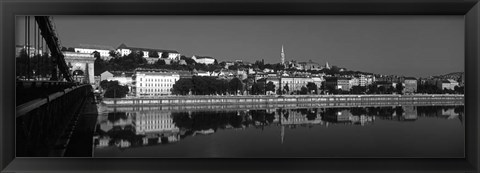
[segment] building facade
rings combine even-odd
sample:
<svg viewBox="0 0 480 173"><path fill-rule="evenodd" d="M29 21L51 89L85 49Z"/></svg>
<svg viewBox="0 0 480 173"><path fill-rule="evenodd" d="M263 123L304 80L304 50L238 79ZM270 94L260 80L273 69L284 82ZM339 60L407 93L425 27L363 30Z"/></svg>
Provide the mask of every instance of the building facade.
<svg viewBox="0 0 480 173"><path fill-rule="evenodd" d="M328 87L334 87L332 88L337 89L345 91L349 91L351 88L351 78L339 77L332 77L325 79L325 85Z"/></svg>
<svg viewBox="0 0 480 173"><path fill-rule="evenodd" d="M109 46L91 45L84 44L80 44L80 46L74 48L74 51L78 53L84 53L91 54L95 52L99 52L101 58L105 60L111 59L110 58L110 51L116 50L113 47Z"/></svg>
<svg viewBox="0 0 480 173"><path fill-rule="evenodd" d="M312 60L307 61L309 62L301 62L299 63L302 69L305 70L321 70L322 68L320 64L312 61Z"/></svg>
<svg viewBox="0 0 480 173"><path fill-rule="evenodd" d="M63 52L65 60L65 61L69 67L70 70L73 74L74 79L79 77L83 79L79 80L76 81L84 83L95 84L94 71L94 63L95 59L92 54L82 53L70 52L64 51L66 52ZM81 75L79 76L76 75L79 71Z"/></svg>
<svg viewBox="0 0 480 173"><path fill-rule="evenodd" d="M15 57L19 57L22 51L25 51L26 54L29 54L29 57L32 57L38 54L42 55L43 53L44 52L40 49L36 49L35 47L32 47L24 45L16 45Z"/></svg>
<svg viewBox="0 0 480 173"><path fill-rule="evenodd" d="M285 86L288 86L288 90L287 94L290 94L294 92L295 91L300 91L302 87L306 87L309 82L315 83L315 82L312 78L306 77L268 77L266 81L268 84L268 82L272 82L275 86L275 90L278 91L280 88L280 90L284 90ZM317 87L319 87L318 84Z"/></svg>
<svg viewBox="0 0 480 173"><path fill-rule="evenodd" d="M149 70L136 70L134 79L135 79L133 91L135 92L134 95L138 97L143 96L149 96L170 95L171 93L174 83L180 79L180 75L176 73L172 72L168 72Z"/></svg>
<svg viewBox="0 0 480 173"><path fill-rule="evenodd" d="M111 72L107 71L106 71L100 74L100 81L107 80L108 78L112 78L114 76Z"/></svg>
<svg viewBox="0 0 480 173"><path fill-rule="evenodd" d="M446 80L438 80L437 83L437 87L442 90L446 89L449 90L454 90L456 86L459 86L459 83L457 81L450 79Z"/></svg>
<svg viewBox="0 0 480 173"><path fill-rule="evenodd" d="M208 65L213 64L215 63L215 59L211 57L205 56L199 56L195 55L191 57L193 58L191 59L195 60L196 63L204 64Z"/></svg>
<svg viewBox="0 0 480 173"><path fill-rule="evenodd" d="M417 90L417 79L415 78L405 78L404 81L405 86L404 91L404 93L415 93Z"/></svg>

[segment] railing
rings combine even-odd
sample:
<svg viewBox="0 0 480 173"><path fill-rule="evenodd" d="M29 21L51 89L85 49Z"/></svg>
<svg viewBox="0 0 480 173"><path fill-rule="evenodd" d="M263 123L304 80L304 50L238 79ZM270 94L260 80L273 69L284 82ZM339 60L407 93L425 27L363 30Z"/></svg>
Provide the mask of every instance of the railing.
<svg viewBox="0 0 480 173"><path fill-rule="evenodd" d="M49 81L45 80L41 81L37 80L38 81L17 81L16 86L16 105L18 106L27 102L41 98L45 98L49 95L57 92L62 91L68 88L71 88L75 86L79 86L79 83L66 82L54 81Z"/></svg>
<svg viewBox="0 0 480 173"><path fill-rule="evenodd" d="M48 95L48 96L35 99L22 104L16 107L16 151L17 157L31 156L59 156L51 152L57 147L64 147L66 146L57 144L67 144L63 142L58 143L57 141L68 140L72 130L66 129L75 121L75 116L80 109L85 99L93 94L91 85L84 85L80 86L73 86Z"/></svg>

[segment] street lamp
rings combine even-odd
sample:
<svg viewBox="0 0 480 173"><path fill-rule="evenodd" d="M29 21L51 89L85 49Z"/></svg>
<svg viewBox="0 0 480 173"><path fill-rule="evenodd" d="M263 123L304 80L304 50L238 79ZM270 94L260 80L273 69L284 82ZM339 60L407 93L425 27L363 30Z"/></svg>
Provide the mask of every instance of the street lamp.
<svg viewBox="0 0 480 173"><path fill-rule="evenodd" d="M74 77L75 81L79 82L78 81L77 75L79 73L76 71L74 71Z"/></svg>

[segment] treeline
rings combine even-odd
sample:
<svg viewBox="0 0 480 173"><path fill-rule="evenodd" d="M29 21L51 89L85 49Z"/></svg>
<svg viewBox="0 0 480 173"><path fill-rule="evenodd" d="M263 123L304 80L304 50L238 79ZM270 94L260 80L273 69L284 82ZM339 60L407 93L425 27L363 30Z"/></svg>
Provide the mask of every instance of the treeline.
<svg viewBox="0 0 480 173"><path fill-rule="evenodd" d="M38 77L50 77L52 73L53 65L52 57L47 54L48 53L40 54L36 54L33 56L29 58L26 51L23 48L20 52L19 56L15 58L16 64L15 62L16 70L16 76L25 78L29 76L31 78L35 76Z"/></svg>
<svg viewBox="0 0 480 173"><path fill-rule="evenodd" d="M322 85L320 88L322 94L359 94L391 94L395 93L400 94L404 94L404 88L402 84L397 84L396 87L391 86L391 87L382 86L378 86L374 84L366 86L354 86L348 91L337 89L332 86L328 86ZM418 85L415 93L424 94L464 94L464 87L456 86L454 90L448 89L443 89L445 90L440 89L435 85Z"/></svg>
<svg viewBox="0 0 480 173"><path fill-rule="evenodd" d="M126 86L119 85L119 82L117 81L110 81L104 80L100 82L100 86L104 91L105 89L104 97L107 98L124 98L129 92L129 88Z"/></svg>
<svg viewBox="0 0 480 173"><path fill-rule="evenodd" d="M208 65L197 63L193 59L183 56L179 59L185 61L185 64L180 64L180 62L175 60L171 60L169 65L164 59L158 59L155 63L151 64L148 63L147 59L143 57L143 52L133 52L125 56L121 56L117 53L113 51L110 52L111 60L103 60L98 52L94 52L95 61L94 64L95 68L94 71L95 75L99 75L105 71L132 71L137 68L161 69L182 70L192 71L193 70L213 71L217 69L221 69L221 65L216 62L216 60L214 64ZM153 55L149 53L149 55L155 57L154 52ZM166 58L165 56L160 58Z"/></svg>
<svg viewBox="0 0 480 173"><path fill-rule="evenodd" d="M464 87L456 86L455 86L453 90L449 89L443 89L443 90L439 88L435 85L426 84L424 85L418 85L417 89L417 93L434 94L464 94Z"/></svg>
<svg viewBox="0 0 480 173"><path fill-rule="evenodd" d="M183 95L190 95L188 94L197 95L221 95L232 94L236 95L244 92L244 83L240 79L236 78L231 79L230 81L222 79L218 79L213 77L199 76L194 76L191 78L182 78L173 85L172 94Z"/></svg>

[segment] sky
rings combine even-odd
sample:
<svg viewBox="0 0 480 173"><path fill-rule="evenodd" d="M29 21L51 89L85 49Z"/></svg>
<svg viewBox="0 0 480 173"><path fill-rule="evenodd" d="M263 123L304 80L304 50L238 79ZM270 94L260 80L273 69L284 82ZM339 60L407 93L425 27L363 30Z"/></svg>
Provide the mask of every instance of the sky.
<svg viewBox="0 0 480 173"><path fill-rule="evenodd" d="M418 77L424 77L464 71L464 19L462 15L452 16L392 16L287 16L167 16L52 16L62 46L74 47L80 44L105 45L116 48L123 43L128 46L135 47L175 50L186 56L198 55L203 56L212 56L220 61L231 60L243 60L251 63L263 59L268 63L276 63L280 62L281 47L284 46L286 61L293 60L300 62L311 60L321 64L327 63L348 69L381 74L387 74ZM17 44L24 44L24 24L23 17L18 17L17 22Z"/></svg>

